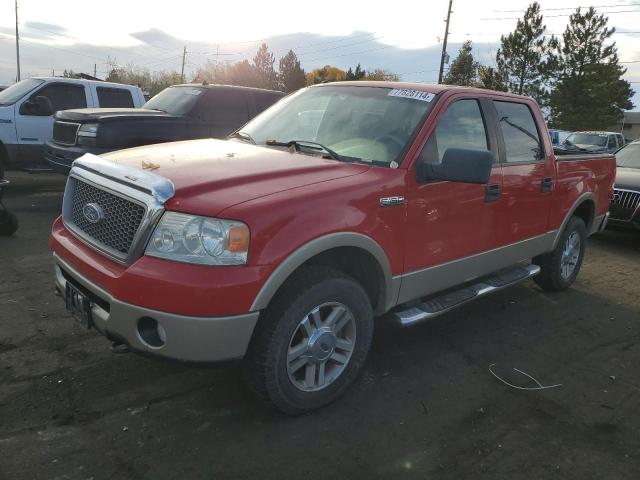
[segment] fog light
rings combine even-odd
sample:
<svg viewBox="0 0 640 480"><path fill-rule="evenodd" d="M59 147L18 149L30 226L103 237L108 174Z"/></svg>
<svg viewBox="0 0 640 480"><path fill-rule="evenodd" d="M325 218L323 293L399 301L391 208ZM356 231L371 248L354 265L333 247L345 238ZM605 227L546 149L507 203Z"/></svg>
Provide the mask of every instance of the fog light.
<svg viewBox="0 0 640 480"><path fill-rule="evenodd" d="M166 331L156 320L150 317L141 317L138 322L138 332L142 341L149 346L155 348L160 348L166 343Z"/></svg>

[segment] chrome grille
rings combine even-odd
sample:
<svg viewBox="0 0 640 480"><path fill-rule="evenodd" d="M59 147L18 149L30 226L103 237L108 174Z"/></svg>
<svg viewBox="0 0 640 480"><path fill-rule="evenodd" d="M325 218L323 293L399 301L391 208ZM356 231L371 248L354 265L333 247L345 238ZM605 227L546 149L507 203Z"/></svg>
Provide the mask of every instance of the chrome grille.
<svg viewBox="0 0 640 480"><path fill-rule="evenodd" d="M88 242L95 244L99 248L108 250L120 257L127 257L146 212L145 206L112 193L70 176L68 188L72 188L71 204L65 222L84 236ZM102 213L103 218L94 223L85 214L84 209L89 203L98 206Z"/></svg>
<svg viewBox="0 0 640 480"><path fill-rule="evenodd" d="M75 145L78 129L79 131L80 124L76 123L65 122L59 121L55 121L53 128L53 141L56 143L70 146Z"/></svg>
<svg viewBox="0 0 640 480"><path fill-rule="evenodd" d="M640 205L640 192L621 189L614 189L614 197L611 204L610 211L611 218L614 219L627 221L632 219L635 213L638 209Z"/></svg>

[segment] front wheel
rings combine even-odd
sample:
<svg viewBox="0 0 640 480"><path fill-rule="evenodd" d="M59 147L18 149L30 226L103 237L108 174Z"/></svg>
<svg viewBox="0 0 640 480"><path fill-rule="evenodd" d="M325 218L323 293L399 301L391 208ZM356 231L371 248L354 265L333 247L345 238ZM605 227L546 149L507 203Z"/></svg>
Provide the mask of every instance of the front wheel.
<svg viewBox="0 0 640 480"><path fill-rule="evenodd" d="M560 291L569 288L575 280L579 272L584 256L587 235L584 221L580 218L575 216L570 219L560 237L555 248L550 252L533 259L533 263L541 267L540 274L534 277L534 281L546 291Z"/></svg>
<svg viewBox="0 0 640 480"><path fill-rule="evenodd" d="M294 415L318 408L335 400L353 383L364 365L371 344L373 332L373 316L369 298L361 286L353 279L335 270L322 267L309 267L294 276L264 313L257 326L245 362L246 375L250 385L258 394L282 412Z"/></svg>

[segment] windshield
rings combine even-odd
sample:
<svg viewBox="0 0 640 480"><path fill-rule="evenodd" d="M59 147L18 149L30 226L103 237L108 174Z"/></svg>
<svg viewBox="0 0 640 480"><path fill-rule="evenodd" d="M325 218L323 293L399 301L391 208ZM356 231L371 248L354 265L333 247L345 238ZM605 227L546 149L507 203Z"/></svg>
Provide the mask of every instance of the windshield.
<svg viewBox="0 0 640 480"><path fill-rule="evenodd" d="M607 145L608 135L599 134L577 133L573 133L567 138L566 142L575 145L591 145L603 147Z"/></svg>
<svg viewBox="0 0 640 480"><path fill-rule="evenodd" d="M630 144L618 151L616 154L617 165L620 167L636 168L640 168L640 143L633 143L635 144Z"/></svg>
<svg viewBox="0 0 640 480"><path fill-rule="evenodd" d="M304 89L284 99L247 124L240 132L259 145L283 143L294 141L315 143L334 151L342 159L380 164L390 166L393 161L398 162L401 154L433 103L434 94L413 90L372 87L340 86L335 85Z"/></svg>
<svg viewBox="0 0 640 480"><path fill-rule="evenodd" d="M30 78L23 80L8 87L4 90L0 91L0 105L9 105L14 103L24 97L28 93L40 85L44 83L44 80Z"/></svg>
<svg viewBox="0 0 640 480"><path fill-rule="evenodd" d="M142 108L162 111L174 115L183 115L190 112L204 89L190 86L181 86L179 87L169 87L159 93L144 104Z"/></svg>

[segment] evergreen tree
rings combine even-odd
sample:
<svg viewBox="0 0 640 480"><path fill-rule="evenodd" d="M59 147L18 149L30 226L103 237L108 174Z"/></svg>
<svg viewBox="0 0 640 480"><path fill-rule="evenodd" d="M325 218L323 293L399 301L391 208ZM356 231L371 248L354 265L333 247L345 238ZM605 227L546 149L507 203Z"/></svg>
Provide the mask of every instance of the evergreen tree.
<svg viewBox="0 0 640 480"><path fill-rule="evenodd" d="M444 78L444 84L463 86L472 86L476 83L478 64L474 59L472 52L472 42L468 40L463 43L457 56L452 62L450 67Z"/></svg>
<svg viewBox="0 0 640 480"><path fill-rule="evenodd" d="M480 66L479 64L477 72L478 80L476 87L480 88L498 91L508 91L507 78L506 74L499 68Z"/></svg>
<svg viewBox="0 0 640 480"><path fill-rule="evenodd" d="M501 47L496 54L496 62L499 70L505 72L509 90L514 93L535 97L539 103L544 104L545 86L545 80L547 76L547 65L545 61L549 48L549 44L556 45L553 36L550 42L546 41L544 35L546 27L543 23L543 17L540 11L540 5L535 1L526 10L523 18L518 20L514 31L505 36L501 35Z"/></svg>
<svg viewBox="0 0 640 480"><path fill-rule="evenodd" d="M549 63L555 70L555 88L550 96L551 121L554 126L565 129L582 130L603 129L618 122L623 117L623 110L633 108L631 98L634 93L628 82L622 79L627 70L619 64L615 42L607 43L616 29L607 28L608 17L598 14L592 6L584 14L579 7L571 16L562 38L562 45L558 42Z"/></svg>
<svg viewBox="0 0 640 480"><path fill-rule="evenodd" d="M271 89L277 89L278 85L277 73L274 68L275 58L273 54L268 49L266 43L262 43L257 52L253 60L253 64L257 70L260 84L258 85L262 88Z"/></svg>
<svg viewBox="0 0 640 480"><path fill-rule="evenodd" d="M289 93L304 87L306 83L305 71L301 67L300 61L294 52L291 49L286 55L279 60L279 78L280 88L287 93Z"/></svg>

